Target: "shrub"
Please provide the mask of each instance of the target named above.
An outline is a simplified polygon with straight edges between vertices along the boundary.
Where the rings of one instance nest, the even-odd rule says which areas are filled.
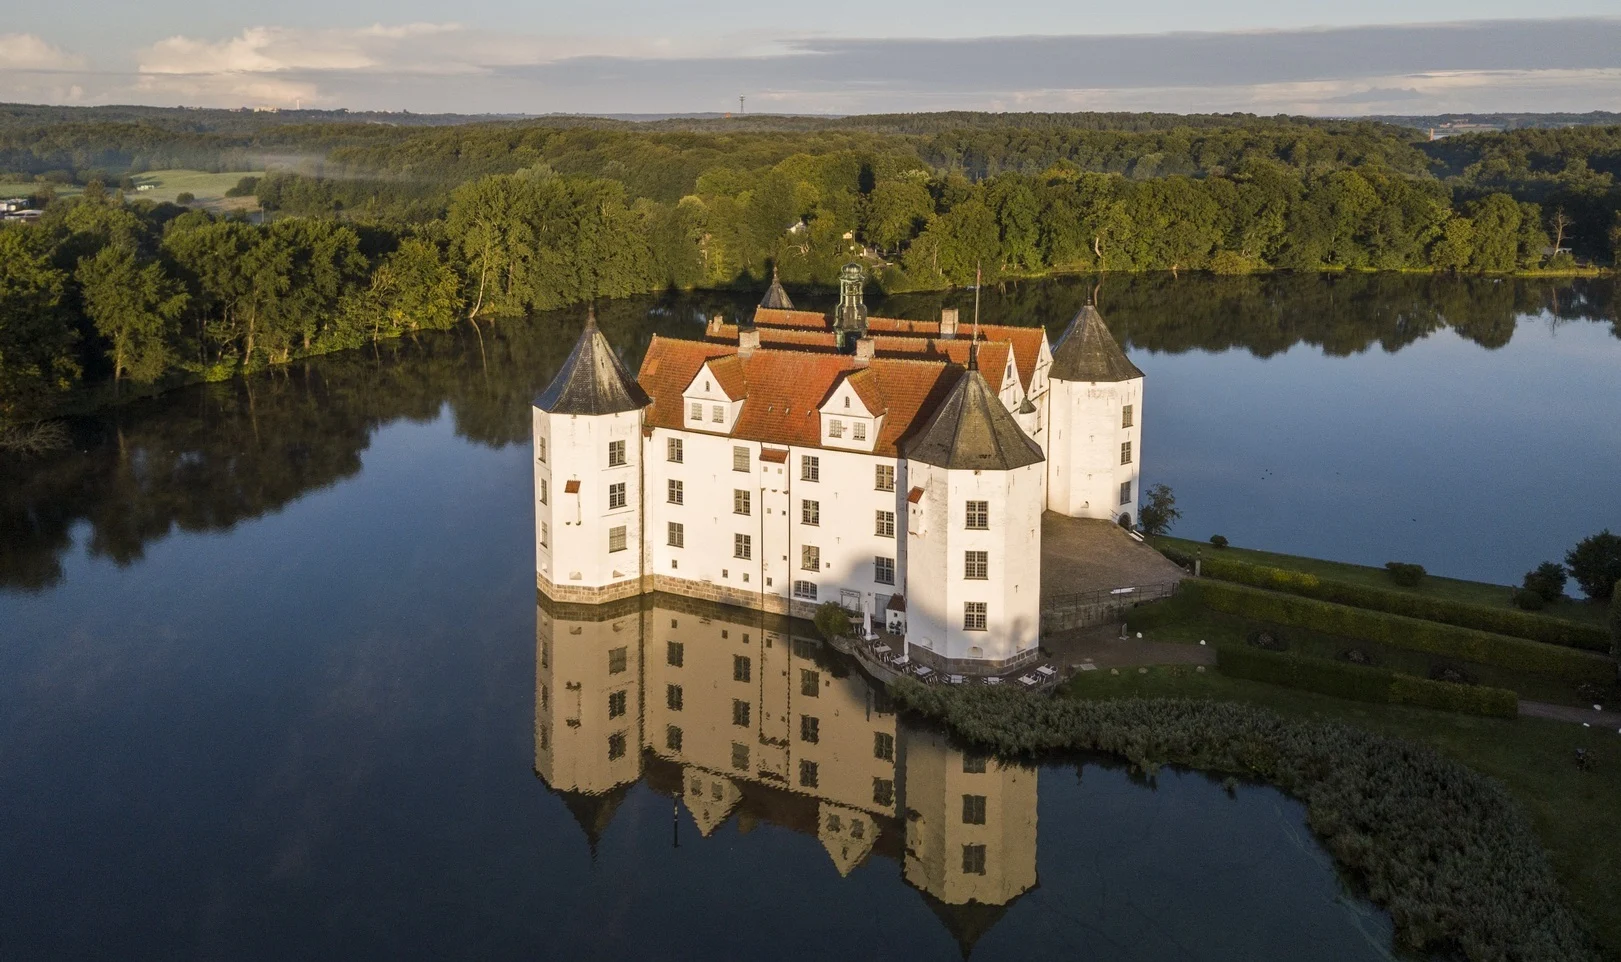
[[[1526,611],[1540,611],[1546,606],[1547,602],[1543,595],[1535,589],[1525,587],[1515,591],[1513,598],[1514,604],[1519,608]]]
[[[176,203],[182,205],[188,205],[193,203],[196,199],[194,194],[190,192],[180,192],[176,198]]]
[[[1162,535],[1167,533],[1182,516],[1175,506],[1175,497],[1170,487],[1163,484],[1157,484],[1148,490],[1146,499],[1139,509],[1139,527],[1145,535]]]
[[[1210,536],[1209,543],[1220,550],[1228,547],[1230,542],[1225,536],[1218,534]]]
[[[1558,563],[1549,561],[1526,573],[1523,580],[1523,588],[1535,592],[1545,601],[1550,603],[1558,600],[1563,596],[1568,574],[1564,567]]]
[[[1528,614],[1512,610],[1320,578],[1313,575],[1225,558],[1204,558],[1201,571],[1205,577],[1281,591],[1330,602],[1381,611],[1557,645],[1605,652],[1609,643],[1605,632],[1599,626]],[[1168,550],[1166,556],[1179,563],[1192,563],[1184,554]]]
[[[1598,601],[1611,599],[1616,582],[1621,581],[1621,537],[1606,530],[1582,540],[1565,557],[1570,574],[1588,597]]]
[[[824,602],[816,610],[813,620],[815,626],[824,639],[829,640],[850,634],[850,615],[836,602]]]
[[[1439,655],[1464,661],[1550,675],[1576,682],[1607,679],[1611,673],[1607,658],[1591,653],[1452,625],[1214,581],[1203,581],[1193,588],[1202,604],[1212,609],[1262,621]]]
[[[1425,569],[1420,565],[1398,562],[1387,562],[1385,566],[1395,584],[1404,587],[1417,587],[1426,575]]]
[[[1096,701],[1033,697],[1001,687],[925,685],[902,678],[890,690],[900,707],[937,719],[977,748],[1009,754],[1098,751],[1120,755],[1147,771],[1161,764],[1180,764],[1215,773],[1265,779],[1305,803],[1309,826],[1341,866],[1363,881],[1373,900],[1391,911],[1398,951],[1408,953],[1455,955],[1472,960],[1596,960],[1600,953],[1571,910],[1530,823],[1500,783],[1424,747],[1342,724],[1287,720],[1268,710],[1245,704],[1187,699],[1119,699]]]
[[[256,194],[259,186],[259,178],[255,176],[245,176],[240,178],[237,184],[226,191],[226,197],[237,197],[252,196]]]
[[[1292,654],[1238,647],[1223,648],[1218,651],[1218,668],[1225,674],[1359,701],[1409,705],[1462,713],[1511,718],[1518,716],[1518,696],[1512,691],[1409,676],[1385,669]]]

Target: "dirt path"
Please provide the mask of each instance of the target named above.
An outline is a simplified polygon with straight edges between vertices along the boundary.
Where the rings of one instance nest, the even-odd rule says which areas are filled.
[[[1121,640],[1119,625],[1109,625],[1057,633],[1044,640],[1043,647],[1050,652],[1055,663],[1066,666],[1094,665],[1099,668],[1112,668],[1166,665],[1196,665],[1213,666],[1216,660],[1214,647],[1139,639],[1133,635]]]
[[[1598,710],[1521,700],[1519,704],[1519,714],[1524,717],[1533,717],[1581,724],[1585,723],[1597,728],[1606,728],[1621,731],[1621,712],[1610,710]]]

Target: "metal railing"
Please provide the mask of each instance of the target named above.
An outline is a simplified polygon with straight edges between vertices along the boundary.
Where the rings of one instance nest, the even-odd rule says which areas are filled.
[[[1082,609],[1108,605],[1123,607],[1173,597],[1177,592],[1181,581],[1169,581],[1112,589],[1101,589],[1057,595],[1043,600],[1041,606],[1043,615],[1071,612]]]

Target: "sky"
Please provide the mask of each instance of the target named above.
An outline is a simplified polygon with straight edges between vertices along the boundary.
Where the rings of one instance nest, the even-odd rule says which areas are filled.
[[[705,0],[655,3],[632,0],[465,0],[457,5],[421,0],[283,0],[276,4],[183,0],[79,0],[71,4],[30,3],[0,18],[0,102],[307,107],[471,113],[656,113],[736,110],[743,95],[749,112],[832,114],[958,109],[1232,111],[1337,115],[1461,112],[1621,110],[1621,16],[1615,0],[1548,0],[1532,5],[1506,0],[1294,0],[1159,0],[1147,4],[1012,0],[972,4],[955,0],[819,0],[814,5]]]

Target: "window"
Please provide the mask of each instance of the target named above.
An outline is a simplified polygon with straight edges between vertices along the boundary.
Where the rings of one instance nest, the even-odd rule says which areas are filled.
[[[609,530],[609,535],[608,539],[609,545],[608,550],[611,552],[617,552],[626,550],[626,526],[617,526]]]
[[[802,697],[819,697],[820,687],[820,672],[808,669],[800,669],[800,691]]]
[[[1123,406],[1122,411],[1122,428],[1129,428],[1133,427],[1134,421],[1134,405],[1128,404]]]
[[[738,559],[747,560],[751,559],[752,549],[751,536],[743,534],[734,534],[734,557]]]
[[[884,510],[877,510],[875,516],[875,534],[881,537],[893,538],[895,534],[895,512]]]
[[[675,438],[667,439],[667,460],[671,462],[680,463],[684,462],[684,443],[683,439]]]
[[[725,408],[721,405],[713,405],[711,408],[711,421],[714,423],[723,423],[725,419]]]
[[[986,821],[986,797],[979,795],[966,795],[962,795],[962,815],[964,824],[983,825]]]
[[[684,503],[684,482],[679,480],[669,480],[667,483],[667,502],[679,505]]]
[[[973,530],[988,530],[988,501],[966,501],[966,528]]]
[[[697,401],[690,404],[690,420],[697,421],[702,421],[703,415],[703,405]]]
[[[734,726],[746,727],[750,725],[751,706],[749,702],[734,699],[732,705],[732,722]]]
[[[684,643],[675,641],[667,641],[667,665],[674,667],[684,667]]]
[[[541,479],[539,483],[539,503],[544,504],[548,504],[549,492],[549,481],[546,479]]]
[[[815,659],[819,651],[819,644],[813,639],[796,637],[792,639],[793,656],[802,659]]]
[[[540,537],[539,541],[541,546],[549,546],[549,524],[543,521],[540,525]]]
[[[610,674],[624,673],[627,669],[627,647],[620,647],[608,651],[609,669]]]
[[[800,580],[795,580],[792,587],[793,595],[796,598],[813,601],[817,599],[817,586],[812,582]]]
[[[856,441],[862,441],[866,440],[866,423],[857,421],[852,424],[852,439]]]
[[[619,441],[610,441],[608,447],[608,466],[613,467],[624,466],[626,463],[626,442],[621,440]]]
[[[805,742],[812,743],[819,743],[819,719],[812,716],[800,715],[800,739]]]
[[[802,500],[801,505],[801,518],[802,524],[815,526],[819,524],[820,513],[819,510],[819,502],[810,500]]]
[[[986,846],[982,844],[963,845],[963,853],[962,862],[964,874],[985,875],[986,851]]]
[[[874,581],[880,584],[895,585],[895,559],[880,556],[874,558]]]
[[[964,630],[979,631],[986,631],[987,615],[987,604],[983,602],[966,602],[964,606]]]
[[[985,773],[987,769],[987,762],[985,756],[964,754],[963,758],[962,769],[964,773]]]
[[[833,438],[842,438],[844,434],[844,425],[841,419],[829,419],[828,428],[828,435]]]
[[[801,480],[808,481],[814,482],[819,481],[819,457],[806,455],[801,457]]]
[[[684,546],[684,527],[683,523],[667,522],[667,542],[669,546],[680,548]]]
[[[734,489],[734,514],[748,516],[751,512],[751,499],[749,491],[740,489]]]
[[[624,733],[614,733],[608,737],[608,756],[610,760],[615,760],[624,756],[626,752],[626,739]]]
[[[801,566],[802,570],[813,571],[821,571],[819,552],[819,547],[807,545],[802,545],[802,553]]]
[[[875,490],[882,491],[893,491],[895,487],[895,468],[891,465],[876,465],[875,470]]]
[[[751,681],[751,660],[748,656],[734,655],[733,662],[733,673],[734,681],[743,682],[747,682]]]
[[[666,727],[666,744],[667,750],[674,752],[680,752],[682,749],[682,740],[683,733],[681,728],[672,725]]]
[[[884,732],[874,732],[874,755],[876,759],[894,761],[894,738],[892,734]]]
[[[547,438],[541,437],[536,439],[536,443],[537,460],[542,463],[547,462]]]
[[[1132,463],[1132,443],[1128,441],[1121,444],[1120,464],[1124,465]]]
[[[1132,503],[1132,482],[1128,480],[1120,484],[1120,504],[1124,505]]]
[[[818,788],[818,766],[816,762],[802,759],[799,764],[799,786],[807,788]]]
[[[965,565],[964,578],[971,580],[986,580],[988,576],[988,551],[965,551]]]
[[[666,697],[667,709],[673,711],[682,711],[684,702],[682,686],[670,684],[666,688]]]
[[[609,510],[625,508],[627,504],[626,483],[616,483],[609,486]]]
[[[732,743],[732,767],[736,770],[743,771],[747,771],[749,767],[749,751],[748,746],[738,743]]]
[[[874,777],[873,782],[873,803],[880,806],[890,806],[894,804],[894,786],[892,780]]]
[[[617,691],[610,693],[608,701],[608,714],[611,719],[625,715],[627,710],[627,691]]]
[[[750,469],[750,453],[748,448],[744,446],[734,446],[732,451],[733,457],[733,470],[739,472],[748,472]]]

